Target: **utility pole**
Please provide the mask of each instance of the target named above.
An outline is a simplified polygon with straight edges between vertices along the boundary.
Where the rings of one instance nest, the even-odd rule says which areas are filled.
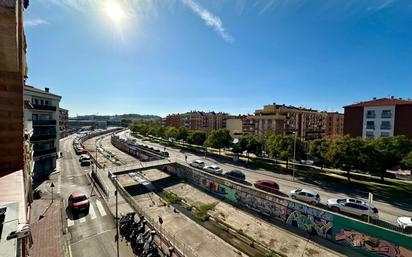
[[[297,135],[297,131],[293,132],[295,133],[294,144],[294,153],[293,157],[294,155],[293,160],[293,182],[295,179],[295,170],[296,154],[296,145]]]
[[[118,214],[118,181],[116,176],[114,175],[112,175],[112,177],[115,182],[116,190],[115,189],[116,205],[116,218],[115,216],[116,224],[116,241],[117,253],[117,257],[119,257],[119,228],[118,219],[119,221]]]
[[[53,193],[54,183],[52,182],[50,186],[52,191],[51,194],[52,192],[52,198],[51,203],[53,203],[54,197],[53,198]]]

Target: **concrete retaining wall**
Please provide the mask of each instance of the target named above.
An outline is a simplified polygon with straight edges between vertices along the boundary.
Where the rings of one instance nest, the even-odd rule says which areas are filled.
[[[354,248],[368,255],[375,256],[402,257],[412,257],[412,237],[403,234],[350,218],[286,198],[278,196],[239,184],[201,171],[181,164],[176,164],[176,172],[177,176],[181,177],[237,205],[243,206],[268,216],[269,218],[279,220],[285,223],[303,230],[312,235],[321,237],[339,244]]]

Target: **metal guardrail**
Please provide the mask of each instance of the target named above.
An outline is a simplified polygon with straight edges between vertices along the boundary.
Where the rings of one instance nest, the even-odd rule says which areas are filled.
[[[161,239],[174,247],[178,256],[182,257],[186,256],[187,257],[199,257],[196,252],[191,246],[186,244],[180,240],[173,234],[164,229],[159,223],[150,217],[146,210],[140,207],[137,203],[127,191],[118,183],[117,188],[120,193],[133,209],[140,214],[142,214],[145,218],[147,220],[148,226],[157,231],[157,234]],[[111,180],[114,184],[118,182],[113,178],[113,173],[108,170],[108,175]]]

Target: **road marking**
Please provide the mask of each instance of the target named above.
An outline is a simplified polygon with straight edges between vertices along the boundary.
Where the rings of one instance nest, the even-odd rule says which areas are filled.
[[[80,223],[84,223],[86,221],[86,217],[83,217],[79,219]]]
[[[100,212],[101,216],[105,216],[106,214],[106,213],[103,206],[99,200],[96,200],[97,208],[98,206],[98,211]]]
[[[74,221],[70,219],[67,219],[68,228],[69,227],[70,227],[74,225]]]
[[[90,204],[89,210],[89,214],[92,220],[96,218],[96,213],[95,212],[92,204]]]
[[[57,194],[60,194],[61,192],[61,169],[60,172],[58,176],[57,192]]]

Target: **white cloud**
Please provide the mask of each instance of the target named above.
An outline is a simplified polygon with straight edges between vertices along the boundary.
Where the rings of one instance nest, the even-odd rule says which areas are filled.
[[[41,25],[50,24],[47,21],[39,18],[37,18],[35,19],[25,20],[24,25],[28,27],[32,27]]]
[[[231,35],[227,33],[220,18],[216,16],[200,5],[194,1],[192,0],[182,0],[183,3],[192,9],[192,11],[198,15],[205,23],[207,26],[211,27],[227,42],[231,43],[235,40],[234,39]]]

